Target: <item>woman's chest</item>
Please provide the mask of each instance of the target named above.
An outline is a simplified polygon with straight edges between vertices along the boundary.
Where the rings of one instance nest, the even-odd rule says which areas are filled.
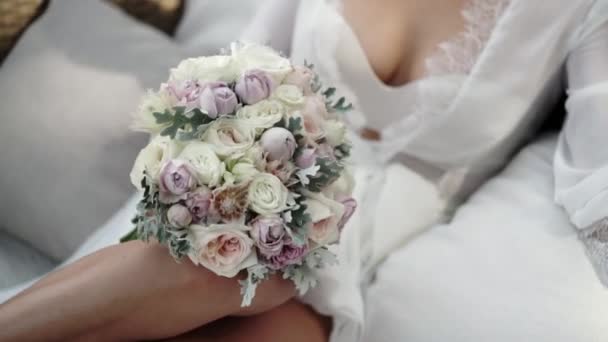
[[[364,0],[344,0],[338,4],[344,19],[353,32],[371,67],[377,78],[382,82],[391,86],[399,86],[424,77],[426,70],[426,59],[434,53],[440,43],[449,40],[464,30],[465,24],[461,13],[468,0],[456,0],[447,2],[443,0],[381,0],[372,2]]]

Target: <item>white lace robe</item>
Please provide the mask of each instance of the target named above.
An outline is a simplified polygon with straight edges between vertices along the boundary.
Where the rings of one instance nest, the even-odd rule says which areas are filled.
[[[467,25],[465,31],[453,39],[438,46],[437,53],[428,57],[427,64],[427,78],[461,76],[456,87],[451,86],[447,96],[437,97],[438,87],[429,87],[430,96],[410,112],[422,112],[424,120],[413,128],[407,126],[401,118],[383,132],[384,141],[379,151],[389,160],[399,153],[405,153],[439,166],[444,170],[443,184],[450,183],[450,193],[470,193],[489,175],[503,165],[549,113],[550,108],[563,90],[567,91],[567,119],[555,154],[554,171],[556,202],[563,206],[577,229],[602,280],[608,285],[608,152],[606,132],[608,125],[608,1],[580,0],[531,1],[517,0],[470,0],[463,13]],[[294,31],[290,28],[297,18],[301,22],[317,1],[311,1],[304,6],[295,1],[269,1],[243,36],[265,42],[288,53],[293,52],[300,57],[312,52],[328,59],[333,55],[301,48],[301,41],[292,41]],[[342,84],[333,61],[323,60],[317,62],[330,65],[326,78],[348,89],[348,84]],[[312,40],[331,41],[332,32],[325,32],[325,37],[303,37]],[[297,24],[315,26],[319,18],[310,13],[309,23]],[[415,114],[403,113],[406,118]]]

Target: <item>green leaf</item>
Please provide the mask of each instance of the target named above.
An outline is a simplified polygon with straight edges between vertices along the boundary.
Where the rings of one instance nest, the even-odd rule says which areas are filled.
[[[325,97],[329,98],[333,96],[335,94],[336,88],[334,87],[329,87],[322,93]]]
[[[158,124],[164,124],[172,122],[173,118],[173,116],[169,110],[167,109],[162,113],[158,112],[154,112],[153,115],[155,117],[157,125]]]
[[[269,273],[269,269],[265,266],[258,264],[247,268],[247,278],[243,280],[239,280],[239,284],[242,286],[240,292],[243,298],[242,299],[241,307],[245,307],[250,306],[255,295],[256,290],[258,285],[264,280],[265,280]]]
[[[139,234],[138,236],[137,228],[135,228],[125,235],[120,239],[120,243],[123,243],[139,239]]]
[[[322,191],[325,187],[333,182],[339,178],[344,168],[344,166],[340,163],[338,161],[327,158],[317,158],[317,164],[320,168],[315,177],[310,178],[310,183],[308,184],[307,189],[313,192],[318,192]]]
[[[185,112],[186,108],[184,107],[173,107],[174,112],[169,121],[162,122],[169,125],[159,133],[163,136],[168,136],[172,139],[189,140],[199,137],[204,131],[209,123],[215,120],[210,118],[206,113],[196,108],[189,112]],[[158,116],[155,115],[158,123],[159,118],[162,120],[168,120],[165,114]]]
[[[346,100],[344,97],[340,97],[337,102],[331,105],[330,109],[334,111],[342,112],[346,112],[350,110],[352,110],[353,107],[351,103],[346,104]]]
[[[295,134],[301,132],[303,128],[302,123],[302,119],[299,117],[290,117],[288,120],[287,124],[286,129]]]
[[[316,286],[317,283],[317,279],[314,273],[310,268],[305,265],[289,265],[283,272],[283,279],[290,279],[294,283],[296,288],[301,296],[305,294],[310,289]]]

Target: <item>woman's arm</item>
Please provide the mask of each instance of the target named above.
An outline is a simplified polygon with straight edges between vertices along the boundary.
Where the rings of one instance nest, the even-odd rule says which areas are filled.
[[[575,44],[567,61],[568,85],[568,99],[566,104],[568,115],[563,131],[560,136],[554,162],[555,168],[556,201],[565,208],[573,224],[580,229],[581,238],[585,242],[603,280],[608,284],[608,4],[604,1],[596,1],[586,21],[577,33]]]
[[[126,244],[109,247],[82,259],[51,274],[32,287],[0,307],[0,341],[23,341],[27,340],[64,341],[84,336],[91,340],[131,340],[164,338],[178,335],[228,315],[259,313],[280,305],[294,295],[290,282],[275,278],[260,285],[252,306],[243,310],[240,306],[240,290],[237,280],[219,277],[187,261],[177,264],[163,247],[156,244],[145,244],[141,242],[131,242]]]

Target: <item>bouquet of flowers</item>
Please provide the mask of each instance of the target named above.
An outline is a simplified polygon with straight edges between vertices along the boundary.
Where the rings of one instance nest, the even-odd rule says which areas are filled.
[[[138,154],[131,175],[132,184],[144,192],[133,221],[135,229],[120,241],[153,239],[164,245],[177,260],[185,257],[220,276],[235,277],[241,272],[245,275],[241,281],[244,307],[250,304],[258,284],[272,274],[280,271],[284,278],[292,280],[301,294],[317,283],[313,270],[336,262],[336,256],[327,248],[339,240],[340,232],[357,206],[351,194],[354,181],[344,166],[350,150],[345,127],[338,114],[350,109],[344,98],[335,99],[335,88],[323,88],[310,66],[296,66],[269,47],[253,44],[233,43],[230,52],[220,55],[187,59],[171,70],[168,82],[146,95],[135,117],[134,127],[151,134],[151,142]]]

